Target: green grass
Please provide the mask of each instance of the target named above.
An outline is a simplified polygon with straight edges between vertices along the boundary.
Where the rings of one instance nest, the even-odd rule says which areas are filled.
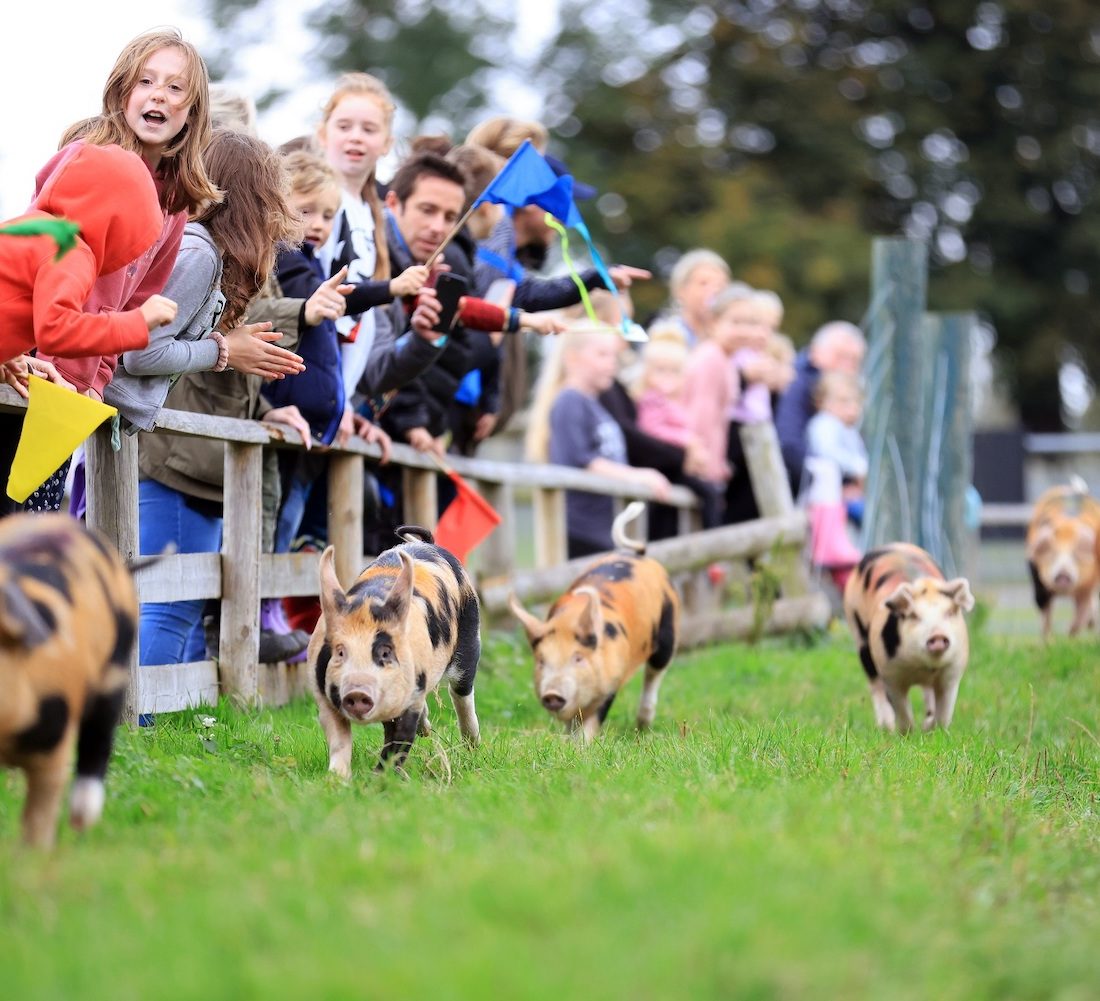
[[[952,731],[899,739],[875,731],[863,675],[847,642],[837,636],[817,646],[721,647],[680,657],[669,670],[655,731],[640,737],[629,728],[640,690],[636,680],[613,709],[606,734],[588,749],[563,737],[533,701],[526,652],[510,637],[494,637],[487,647],[477,691],[484,743],[476,753],[460,748],[450,704],[431,703],[437,733],[413,749],[408,779],[371,773],[381,728],[358,731],[353,781],[348,786],[326,775],[327,756],[311,702],[245,716],[222,703],[210,728],[195,713],[161,717],[155,730],[120,732],[103,823],[82,840],[66,830],[52,856],[29,855],[15,845],[23,780],[0,772],[0,989],[6,998],[140,997],[437,998],[1094,998],[1100,983],[1100,652],[1096,642],[1010,643],[978,635]]]

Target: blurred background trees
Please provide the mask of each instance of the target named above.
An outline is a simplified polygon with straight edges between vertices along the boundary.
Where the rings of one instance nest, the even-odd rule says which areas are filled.
[[[788,307],[788,330],[800,344],[819,323],[836,316],[858,321],[867,306],[870,237],[901,233],[930,241],[932,309],[977,309],[996,330],[998,369],[1028,428],[1049,431],[1077,418],[1074,395],[1058,392],[1100,369],[1100,340],[1094,334],[1100,302],[1100,202],[1095,191],[1100,150],[1100,9],[1086,0],[982,2],[872,0],[747,0],[702,4],[681,0],[558,0],[556,23],[534,46],[518,31],[514,5],[490,0],[332,0],[313,9],[306,22],[316,32],[318,73],[364,68],[381,75],[417,123],[461,137],[476,119],[509,107],[510,89],[536,95],[538,116],[553,131],[553,150],[601,194],[581,210],[617,260],[652,266],[663,276],[681,250],[707,244],[728,259],[737,277],[779,291]],[[211,0],[226,46],[213,68],[227,73],[242,50],[240,0]],[[636,294],[642,316],[663,305],[664,288],[654,284]]]

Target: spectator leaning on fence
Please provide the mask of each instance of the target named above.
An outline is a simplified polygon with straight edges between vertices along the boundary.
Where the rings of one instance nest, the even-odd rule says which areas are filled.
[[[199,214],[196,220],[210,230],[221,229],[232,242],[232,251],[226,251],[222,287],[235,310],[241,310],[263,287],[274,263],[276,243],[297,238],[299,229],[285,202],[286,178],[280,159],[261,142],[238,132],[220,131],[204,154],[209,173],[232,196]],[[220,441],[165,435],[139,437],[139,519],[141,552],[158,553],[170,542],[181,552],[218,552],[221,542],[224,463],[224,446]],[[219,373],[208,371],[184,375],[168,393],[167,408],[237,418],[258,418],[285,422],[309,440],[309,426],[294,407],[271,409],[260,398],[261,377],[234,371]],[[178,663],[203,658],[204,645],[201,626],[202,600],[143,605],[138,660],[144,664]],[[264,659],[281,659],[291,651],[263,651]],[[272,540],[267,539],[264,549],[271,552]]]
[[[776,429],[793,492],[797,495],[803,486],[803,468],[806,452],[806,428],[816,409],[813,400],[814,388],[822,372],[837,371],[859,374],[867,344],[858,326],[845,321],[833,321],[818,328],[806,349],[800,351],[795,361],[795,378],[778,400],[774,417]]]
[[[570,466],[608,477],[633,483],[655,491],[657,498],[666,497],[670,486],[668,479],[654,468],[637,468],[628,464],[626,442],[619,424],[598,401],[599,394],[609,389],[615,378],[623,342],[616,327],[593,323],[587,318],[578,321],[571,331],[560,336],[546,360],[537,388],[527,435],[527,455],[530,460]],[[611,531],[614,509],[612,497],[570,489],[566,494],[566,527],[569,559],[612,549]]]

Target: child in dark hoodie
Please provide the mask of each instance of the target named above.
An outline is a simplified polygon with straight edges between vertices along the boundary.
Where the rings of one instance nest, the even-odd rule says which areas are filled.
[[[299,246],[283,249],[276,259],[276,277],[283,296],[303,299],[302,336],[297,348],[306,365],[304,372],[264,386],[263,395],[275,406],[296,405],[309,424],[313,439],[322,445],[343,444],[355,432],[366,440],[379,442],[387,453],[390,441],[381,429],[353,413],[346,394],[342,365],[341,341],[335,321],[345,313],[345,302],[334,305],[334,295],[317,296],[324,287],[347,296],[356,286],[341,283],[348,269],[344,267],[329,279],[315,253],[327,242],[342,201],[338,175],[323,159],[303,150],[290,153],[283,161],[291,184],[288,205],[297,213],[304,226],[304,240]],[[323,458],[294,450],[278,452],[282,498],[276,530],[275,552],[288,552],[300,525],[314,482],[327,468]]]

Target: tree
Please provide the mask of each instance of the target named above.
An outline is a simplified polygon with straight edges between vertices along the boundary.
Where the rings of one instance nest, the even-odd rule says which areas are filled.
[[[1091,336],[1100,304],[1090,278],[1100,272],[1100,211],[1095,194],[1100,135],[1100,16],[1087,0],[1063,0],[1054,19],[1040,0],[1003,0],[964,5],[948,0],[728,0],[722,3],[559,0],[560,29],[536,65],[521,67],[524,81],[545,95],[543,118],[575,174],[602,190],[588,221],[620,260],[654,264],[662,273],[686,247],[705,244],[725,255],[739,277],[779,291],[788,305],[789,328],[801,341],[820,321],[839,316],[858,320],[867,303],[870,236],[900,232],[929,240],[932,256],[931,306],[940,309],[978,309],[999,334],[998,359],[1029,428],[1061,428],[1058,371],[1066,357],[1078,357],[1088,372],[1100,371],[1100,342]],[[328,4],[314,21],[331,41],[321,55],[332,69],[369,68],[380,72],[416,115],[451,122],[457,135],[493,106],[509,70],[510,8],[487,1],[430,3],[405,0],[392,7],[364,0]],[[641,287],[637,296],[644,313],[660,305],[661,289]]]

